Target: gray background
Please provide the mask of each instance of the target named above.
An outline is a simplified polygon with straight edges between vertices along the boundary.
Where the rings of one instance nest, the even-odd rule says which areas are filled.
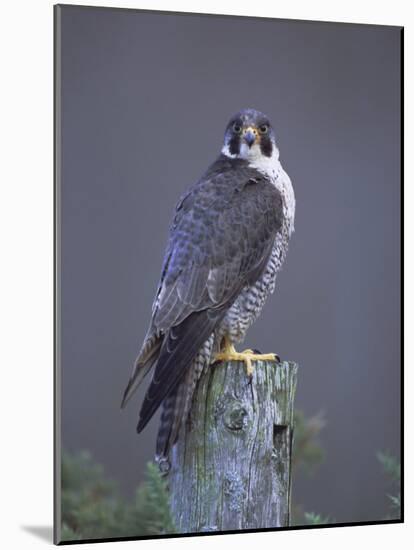
[[[122,414],[119,409],[121,396],[146,329],[158,278],[172,210],[180,193],[204,171],[220,150],[224,128],[230,116],[241,108],[254,107],[267,113],[274,122],[283,165],[293,180],[297,200],[296,231],[274,295],[247,336],[246,344],[301,363],[296,405],[309,416],[323,409],[328,423],[320,438],[327,457],[313,478],[294,478],[294,498],[303,508],[342,521],[383,519],[386,510],[388,486],[374,455],[385,448],[398,455],[400,440],[400,30],[395,28],[188,15],[157,14],[118,10],[64,7],[62,11],[62,443],[70,451],[88,448],[129,497],[141,479],[145,462],[152,459],[158,416],[139,437],[134,433],[143,389]]]

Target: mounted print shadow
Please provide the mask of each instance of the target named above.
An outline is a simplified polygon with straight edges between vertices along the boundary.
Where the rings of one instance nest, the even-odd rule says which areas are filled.
[[[403,522],[401,475],[401,204],[402,28],[392,27],[57,5],[55,9],[55,503],[54,540],[57,544],[393,522]]]

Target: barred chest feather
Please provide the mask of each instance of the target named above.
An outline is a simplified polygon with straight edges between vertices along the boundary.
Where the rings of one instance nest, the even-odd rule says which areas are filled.
[[[225,316],[218,332],[219,342],[224,335],[228,335],[233,342],[237,343],[243,340],[249,327],[259,316],[269,294],[274,292],[277,273],[283,264],[287,251],[290,237],[294,230],[295,198],[291,181],[288,175],[283,169],[278,158],[277,150],[271,158],[261,158],[250,165],[270,179],[272,183],[281,192],[283,203],[283,221],[281,229],[275,239],[271,255],[268,261],[266,268],[260,278],[252,285],[245,288]]]

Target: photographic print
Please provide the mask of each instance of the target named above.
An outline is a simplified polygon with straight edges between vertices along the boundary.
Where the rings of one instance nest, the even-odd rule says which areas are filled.
[[[403,521],[401,472],[402,424],[401,268],[402,148],[402,27],[57,5],[55,13],[55,544],[394,522]]]

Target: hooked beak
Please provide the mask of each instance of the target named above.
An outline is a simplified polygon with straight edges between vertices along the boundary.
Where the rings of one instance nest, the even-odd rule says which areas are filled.
[[[246,129],[243,137],[249,148],[251,147],[256,140],[256,138],[257,132],[252,128],[250,127]]]

